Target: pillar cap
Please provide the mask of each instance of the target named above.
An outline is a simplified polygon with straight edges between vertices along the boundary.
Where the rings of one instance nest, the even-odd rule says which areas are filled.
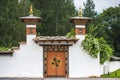
[[[33,16],[33,9],[31,4],[29,12],[29,16],[21,17],[20,18],[21,21],[27,24],[36,24],[42,21],[42,18],[40,17]]]
[[[70,22],[76,25],[85,25],[93,18],[85,17],[71,17],[70,20]]]
[[[31,16],[28,16],[24,17],[20,17],[20,20],[25,23],[28,24],[36,24],[42,21],[42,18],[41,17]]]

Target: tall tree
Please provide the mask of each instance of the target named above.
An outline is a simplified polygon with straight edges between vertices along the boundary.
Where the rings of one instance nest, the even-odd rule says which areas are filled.
[[[120,30],[119,32],[120,28],[120,4],[119,6],[113,7],[111,7],[103,11],[104,12],[99,15],[95,17],[97,18],[94,20],[94,24],[97,25],[99,25],[98,30],[97,28],[96,33],[99,33],[95,36],[98,37],[104,37],[104,38],[107,42],[108,43],[111,45],[114,50],[114,54],[115,56],[119,56],[120,58]]]
[[[94,0],[87,0],[87,2],[85,3],[83,3],[85,8],[83,11],[83,16],[88,17],[93,17],[98,14],[97,13],[95,10],[95,5],[93,1]]]
[[[72,24],[69,23],[69,17],[74,16],[76,12],[75,9],[73,2],[73,0],[52,0],[54,1],[49,0],[18,0],[13,0],[12,2],[8,0],[0,0],[0,33],[0,46],[11,47],[11,46],[15,46],[17,45],[19,41],[25,41],[25,24],[22,23],[19,19],[19,17],[26,16],[28,16],[29,8],[30,5],[33,4],[33,9],[35,17],[36,16],[42,16],[43,20],[42,25],[39,25],[37,28],[37,30],[38,34],[45,35],[64,35],[73,28]],[[30,2],[32,1],[32,3]],[[35,5],[35,9],[34,7]]]
[[[49,0],[31,0],[34,4],[35,7],[41,11],[41,15],[40,15],[43,19],[41,26],[39,26],[37,27],[37,31],[42,35],[47,35],[51,36],[56,35],[64,35],[69,31],[71,30],[73,26],[72,27],[72,23],[71,25],[68,20],[69,20],[70,17],[75,15],[76,12],[75,9],[74,5],[73,0],[51,0],[53,1]]]
[[[3,1],[5,0],[0,0],[0,12],[1,10],[0,15],[1,15],[0,18],[0,46],[6,46],[6,47],[10,46],[15,43],[16,43],[17,39],[16,41],[17,38],[14,38],[18,35],[17,32],[16,28],[17,26],[17,21],[16,20],[17,16],[16,18],[17,14],[17,6],[18,2],[15,0],[12,1],[12,2],[8,0]]]
[[[106,33],[105,31],[105,34],[109,37],[106,37],[106,39],[109,43],[110,44],[113,46],[115,52],[114,53],[116,54],[113,54],[120,57],[120,37],[119,39],[120,35],[120,30],[119,32],[120,28],[120,13],[119,15],[120,11],[120,5],[118,6],[109,8],[106,10],[101,14],[104,21],[105,22],[107,23],[104,25]]]
[[[24,24],[20,21],[19,17],[26,16],[28,15],[29,7],[31,4],[32,3],[28,0],[20,0],[20,2],[19,2],[16,0],[12,0],[12,2],[9,0],[0,0],[0,16],[1,14],[0,19],[0,46],[2,46],[9,47],[18,45],[18,42],[23,41],[25,41],[25,28]],[[36,14],[36,16],[39,11],[35,9],[34,9]]]

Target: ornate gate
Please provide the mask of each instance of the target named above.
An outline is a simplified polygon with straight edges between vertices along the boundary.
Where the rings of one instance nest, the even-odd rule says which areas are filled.
[[[44,77],[68,77],[68,46],[44,46]]]

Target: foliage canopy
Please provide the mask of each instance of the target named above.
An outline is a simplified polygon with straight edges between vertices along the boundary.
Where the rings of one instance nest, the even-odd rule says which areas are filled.
[[[89,32],[86,36],[84,40],[82,41],[82,45],[87,52],[88,50],[89,55],[93,57],[94,58],[95,58],[99,55],[97,54],[100,53],[100,63],[103,64],[107,59],[108,61],[113,53],[113,50],[109,44],[108,45],[104,38],[100,37],[101,38],[95,38],[95,36],[94,31],[97,30],[98,26],[94,26],[93,24],[89,24],[89,31],[88,29]]]
[[[103,11],[104,12],[100,14],[93,19],[94,26],[95,25],[99,25],[96,31],[94,32],[97,33],[95,37],[99,37],[97,38],[102,37],[107,41],[107,43],[111,45],[114,51],[114,55],[113,53],[114,56],[119,56],[120,58],[120,30],[119,32],[120,28],[120,4],[119,6],[113,7],[111,7]]]
[[[25,24],[20,21],[18,17],[29,16],[29,8],[32,3],[33,7],[34,16],[40,16],[44,19],[43,20],[41,25],[37,25],[37,34],[40,35],[47,35],[51,36],[56,35],[64,35],[74,27],[73,25],[69,23],[69,17],[74,16],[76,13],[75,8],[73,2],[73,0],[51,0],[53,1],[47,0],[16,0],[12,0],[12,2],[9,0],[0,0],[0,46],[9,47],[14,46],[18,46],[18,42],[23,41],[25,41],[26,34],[25,33]]]
[[[88,2],[84,3],[83,4],[85,8],[83,11],[83,16],[88,17],[93,17],[98,14],[97,13],[95,10],[95,5],[93,1],[94,0],[88,0],[86,1]]]

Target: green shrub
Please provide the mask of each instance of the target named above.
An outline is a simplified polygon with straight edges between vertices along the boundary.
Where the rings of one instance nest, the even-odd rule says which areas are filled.
[[[87,34],[89,35],[86,35],[85,40],[82,41],[82,45],[86,51],[87,50],[89,53],[89,55],[95,58],[97,58],[97,56],[100,51],[99,43],[98,40],[91,35]]]
[[[108,45],[106,41],[105,42],[104,38],[99,38],[99,42],[100,50],[100,63],[102,64],[107,60],[109,60],[113,52],[113,49],[109,46],[111,45]]]
[[[82,42],[82,45],[87,52],[88,50],[89,55],[93,57],[93,58],[97,58],[98,53],[100,53],[100,63],[102,64],[107,60],[109,60],[113,52],[113,49],[109,46],[111,45],[108,45],[106,41],[105,42],[104,38],[94,38],[92,35],[88,34],[87,34],[85,38]]]

